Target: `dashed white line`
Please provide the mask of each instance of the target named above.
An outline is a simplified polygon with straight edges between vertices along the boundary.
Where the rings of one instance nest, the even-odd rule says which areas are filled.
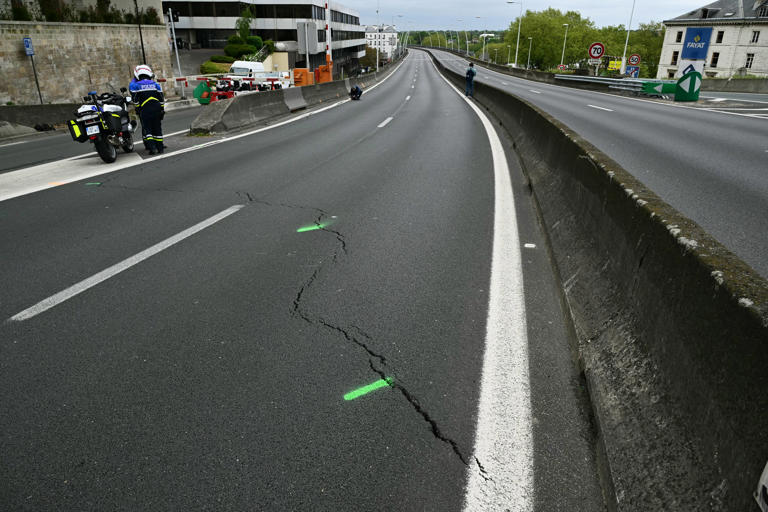
[[[611,109],[606,108],[594,105],[589,104],[586,106],[604,111],[613,112],[613,110]]]
[[[536,90],[530,89],[528,90],[531,92],[537,94],[541,94],[541,92]]]
[[[708,101],[713,102],[721,102],[726,101],[726,98],[712,98]]]
[[[506,82],[501,82],[501,85],[510,85]]]
[[[377,128],[382,128],[386,126],[391,120],[392,122],[393,117],[389,117],[377,126],[379,127]]]
[[[412,98],[411,97],[410,95],[406,97],[406,101],[408,101]]]
[[[536,245],[532,243],[527,243],[523,245],[525,246],[523,247],[530,249],[536,248]]]
[[[130,268],[156,254],[170,247],[242,209],[245,205],[235,205],[205,220],[114,265],[26,309],[10,318],[9,321],[22,321],[33,317],[53,307]]]
[[[415,89],[415,85],[412,85],[411,88],[414,89]]]

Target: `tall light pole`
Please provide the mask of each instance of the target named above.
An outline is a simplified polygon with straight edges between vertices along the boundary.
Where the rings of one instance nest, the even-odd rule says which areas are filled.
[[[511,64],[510,63],[511,49],[511,45],[507,45],[508,50],[508,54],[507,65]]]
[[[565,33],[563,47],[561,58],[561,62],[560,65],[562,66],[564,62],[564,55],[566,46],[568,27],[569,29],[569,23],[568,25],[567,23],[562,25],[565,27]]]
[[[528,60],[526,69],[530,69],[530,61],[532,46],[532,37],[528,37],[529,41],[529,45]]]
[[[497,64],[498,64],[497,56],[498,54],[498,48],[494,48],[495,54],[494,59],[494,63]]]
[[[518,1],[506,1],[511,4],[520,3],[520,15],[518,19],[518,30],[516,46],[516,55],[514,65],[515,68],[517,68],[518,57],[518,53],[520,37],[520,33],[522,21],[522,16],[523,4],[522,0]]]
[[[627,30],[627,37],[626,37],[624,49],[621,62],[621,69],[620,71],[621,75],[624,75],[626,71],[626,56],[628,44],[628,40],[630,35],[632,21],[635,5],[635,0],[633,0],[632,8],[630,16],[629,24]]]
[[[480,38],[483,39],[483,49],[481,55],[481,61],[484,55],[484,40],[481,35]],[[483,17],[477,16],[475,16],[476,19],[481,20],[482,18]]]

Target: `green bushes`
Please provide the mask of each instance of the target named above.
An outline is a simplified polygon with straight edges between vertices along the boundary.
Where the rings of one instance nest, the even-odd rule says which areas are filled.
[[[238,35],[231,35],[227,40],[228,45],[239,45],[246,44],[246,42]]]
[[[219,74],[228,72],[230,67],[229,63],[217,63],[209,61],[203,62],[200,66],[200,73],[206,75],[215,74]]]
[[[244,55],[256,53],[259,50],[255,47],[250,45],[244,44],[239,45],[237,44],[229,44],[224,48],[224,52],[229,56],[234,58],[238,58]]]
[[[258,50],[262,48],[263,44],[263,43],[262,39],[258,36],[248,36],[246,39],[245,43],[249,45],[253,46]]]
[[[217,63],[231,63],[235,61],[236,59],[232,57],[223,55],[215,55],[210,58],[210,62]]]

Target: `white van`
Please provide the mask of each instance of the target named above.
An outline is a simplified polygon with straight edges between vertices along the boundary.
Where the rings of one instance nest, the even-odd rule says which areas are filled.
[[[262,62],[240,61],[235,61],[231,66],[229,72],[230,76],[235,77],[260,78],[266,78],[266,71]]]

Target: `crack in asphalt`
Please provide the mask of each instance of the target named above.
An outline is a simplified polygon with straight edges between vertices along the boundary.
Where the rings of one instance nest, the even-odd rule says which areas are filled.
[[[393,379],[374,364],[374,358],[381,366],[388,366],[387,358],[382,354],[376,352],[369,346],[375,339],[362,329],[353,324],[346,328],[332,323],[321,316],[312,316],[302,308],[302,301],[307,291],[315,282],[324,269],[337,263],[342,255],[346,256],[348,252],[345,236],[340,232],[323,225],[323,220],[330,217],[329,213],[321,209],[283,203],[273,203],[255,198],[246,192],[236,192],[239,197],[245,196],[248,201],[272,207],[276,206],[294,209],[312,210],[319,213],[314,222],[318,229],[334,235],[339,245],[330,259],[330,263],[326,262],[317,267],[308,279],[303,282],[292,303],[291,314],[309,324],[318,325],[341,336],[347,341],[364,350],[369,355],[369,366],[371,370],[383,379],[390,381],[390,386],[398,391],[429,426],[432,434],[435,438],[448,445],[464,465],[469,467],[473,465],[462,451],[458,443],[443,433],[437,422],[422,405],[418,398],[399,382],[397,378]],[[476,456],[474,460],[480,474],[485,480],[492,480]]]

